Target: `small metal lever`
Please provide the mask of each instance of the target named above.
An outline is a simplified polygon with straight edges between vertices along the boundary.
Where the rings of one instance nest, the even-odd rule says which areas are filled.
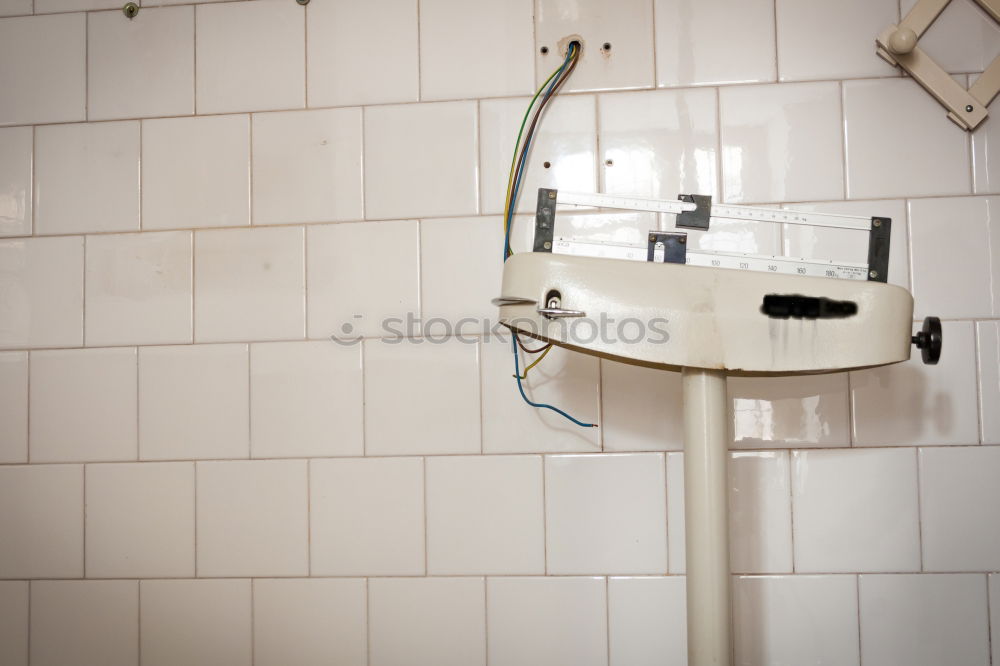
[[[494,306],[523,305],[532,305],[537,304],[537,300],[528,298],[514,297],[498,297],[491,300],[491,302]]]
[[[586,315],[585,311],[576,310],[572,310],[555,307],[546,307],[542,308],[536,308],[538,313],[550,319],[561,318],[572,318],[585,317]]]

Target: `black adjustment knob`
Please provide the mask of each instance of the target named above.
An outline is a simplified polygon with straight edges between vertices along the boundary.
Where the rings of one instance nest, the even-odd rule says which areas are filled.
[[[943,338],[941,322],[938,317],[925,317],[921,331],[912,337],[912,342],[917,348],[921,350],[922,360],[924,364],[933,365],[937,364],[940,358]]]

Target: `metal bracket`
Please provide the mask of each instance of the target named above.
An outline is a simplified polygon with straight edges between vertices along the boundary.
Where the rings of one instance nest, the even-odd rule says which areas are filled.
[[[693,211],[685,211],[678,214],[676,218],[675,225],[677,227],[707,230],[709,227],[712,205],[712,197],[709,195],[700,195],[694,194],[690,195],[681,194],[677,197],[681,202],[694,203],[697,208]]]
[[[882,282],[887,282],[891,234],[891,218],[873,217],[869,234],[868,263],[868,280]]]
[[[553,243],[557,196],[557,189],[539,188],[536,208],[535,227],[533,246],[533,252],[551,252]]]
[[[686,242],[687,234],[683,233],[658,232],[650,231],[648,237],[647,261],[652,262],[654,261],[656,246],[661,243],[664,251],[663,256],[663,263],[686,264]]]
[[[987,107],[1000,91],[1000,57],[996,58],[969,89],[955,82],[936,61],[916,45],[920,38],[952,0],[918,0],[898,25],[890,25],[876,37],[876,54],[892,65],[902,68],[943,106],[948,110],[948,118],[967,131],[975,129],[988,115]],[[1000,0],[974,0],[978,5],[995,20],[1000,21]]]

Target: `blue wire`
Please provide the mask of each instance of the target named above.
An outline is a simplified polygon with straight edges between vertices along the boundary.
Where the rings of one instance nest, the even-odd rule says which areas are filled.
[[[549,404],[532,402],[526,395],[521,382],[521,375],[519,369],[519,353],[517,348],[516,341],[512,339],[512,345],[515,362],[515,377],[517,381],[517,385],[521,396],[528,405],[537,408],[543,408],[551,410],[557,413],[581,427],[590,428],[598,426],[596,424],[583,422],[573,417],[566,412]]]
[[[528,161],[527,156],[534,133],[525,138],[524,152],[525,156],[516,175],[509,208],[507,215],[503,258],[506,262],[510,248],[510,231],[518,197],[521,180]],[[573,56],[576,47],[571,44],[567,51],[567,55],[556,75],[550,83],[539,104],[541,107],[552,94],[554,88],[558,83],[563,72]]]

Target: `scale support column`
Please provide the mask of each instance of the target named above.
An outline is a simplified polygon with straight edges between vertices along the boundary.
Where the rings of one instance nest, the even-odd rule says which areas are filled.
[[[687,615],[688,666],[732,666],[730,569],[728,533],[728,433],[726,376],[723,371],[684,367],[682,374],[684,411],[685,455],[684,459],[685,495]]]

